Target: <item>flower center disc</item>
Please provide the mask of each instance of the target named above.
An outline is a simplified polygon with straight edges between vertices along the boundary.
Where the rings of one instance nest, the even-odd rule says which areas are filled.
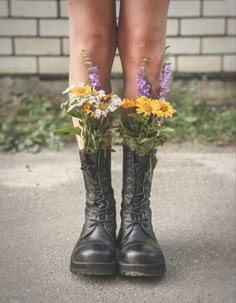
[[[168,106],[166,104],[162,104],[161,107],[161,111],[164,112],[168,111]]]
[[[151,105],[150,105],[146,103],[145,105],[144,103],[144,108],[146,112],[152,112],[152,108]]]

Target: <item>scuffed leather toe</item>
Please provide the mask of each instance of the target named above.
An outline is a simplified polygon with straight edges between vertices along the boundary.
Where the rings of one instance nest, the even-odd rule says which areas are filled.
[[[115,258],[115,253],[113,250],[101,243],[86,243],[88,244],[80,245],[73,253],[71,259],[73,263],[84,263],[82,262],[89,263],[105,263],[114,262]]]
[[[164,256],[161,250],[156,246],[150,245],[146,243],[135,243],[127,246],[123,248],[122,252],[121,250],[120,260],[122,263],[131,264],[129,265],[136,264],[160,264],[165,262]]]

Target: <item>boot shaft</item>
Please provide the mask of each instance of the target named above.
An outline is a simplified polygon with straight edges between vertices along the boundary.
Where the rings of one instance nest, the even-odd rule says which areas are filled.
[[[89,202],[93,203],[99,195],[101,195],[109,197],[114,194],[111,183],[111,152],[109,147],[104,151],[100,151],[93,153],[86,153],[80,150],[81,169],[83,173],[84,181],[87,196]]]
[[[149,200],[151,189],[152,176],[152,172],[150,173],[152,157],[154,155],[149,155],[141,156],[130,150],[129,146],[124,146],[123,161],[123,188],[122,192],[121,215],[121,228],[120,232],[123,239],[135,229],[143,229],[147,233],[153,238],[155,238],[151,221],[152,219],[152,214],[150,206],[150,200]]]
[[[134,195],[140,195],[141,193],[149,197],[151,188],[151,179],[149,175],[151,155],[147,155],[143,156],[138,155],[129,148],[128,146],[124,145],[123,148],[123,194]]]
[[[111,151],[108,147],[104,152],[103,150],[93,153],[86,153],[80,150],[81,168],[83,173],[86,192],[85,224],[84,224],[82,233],[81,234],[81,239],[87,236],[97,229],[105,229],[108,234],[113,238],[115,237],[116,224],[115,220],[116,216],[115,205],[114,193],[111,184]]]

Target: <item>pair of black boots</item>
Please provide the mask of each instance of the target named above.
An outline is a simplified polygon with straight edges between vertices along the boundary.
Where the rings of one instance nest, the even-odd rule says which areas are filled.
[[[104,151],[93,153],[80,152],[81,163],[86,191],[86,198],[85,221],[80,237],[72,253],[70,267],[71,272],[75,273],[97,275],[112,275],[118,272],[122,275],[129,276],[160,276],[164,274],[165,270],[165,260],[161,249],[154,234],[151,219],[150,199],[151,181],[148,172],[150,168],[151,155],[143,156],[139,156],[130,150],[128,146],[124,146],[123,163],[123,183],[121,213],[121,226],[117,240],[116,237],[116,214],[114,194],[111,184],[111,152],[108,148]]]

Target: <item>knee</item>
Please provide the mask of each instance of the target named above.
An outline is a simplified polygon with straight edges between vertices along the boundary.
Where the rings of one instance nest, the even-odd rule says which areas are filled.
[[[158,59],[158,58],[162,59],[161,58],[164,52],[165,46],[165,35],[160,34],[160,32],[156,26],[152,26],[154,27],[149,27],[142,29],[137,30],[133,32],[129,39],[130,43],[128,41],[129,47],[129,51],[132,57],[135,58],[145,57],[145,56]]]
[[[84,39],[88,45],[91,49],[94,48],[94,50],[98,51],[102,48],[103,49],[107,47],[108,47],[110,41],[109,33],[106,33],[105,31],[97,29],[92,29],[90,30],[85,30],[83,34],[84,38]]]
[[[158,33],[157,29],[154,28],[149,31],[142,32],[138,33],[136,37],[133,39],[135,39],[135,43],[137,46],[136,48],[137,52],[141,53],[142,54],[146,52],[150,53],[151,54],[159,52],[165,47],[165,37],[160,37],[160,35]]]
[[[147,49],[151,50],[156,49],[158,45],[158,41],[157,36],[155,31],[145,32],[147,31],[143,32],[142,31],[138,33],[137,34],[134,38],[134,43],[136,46],[137,51],[142,51]]]
[[[92,29],[90,30],[88,29],[82,32],[79,33],[77,41],[79,46],[82,46],[87,49],[89,55],[92,56],[98,56],[109,57],[113,55],[114,55],[116,46],[114,38],[111,34],[106,32],[106,31],[96,29]]]

